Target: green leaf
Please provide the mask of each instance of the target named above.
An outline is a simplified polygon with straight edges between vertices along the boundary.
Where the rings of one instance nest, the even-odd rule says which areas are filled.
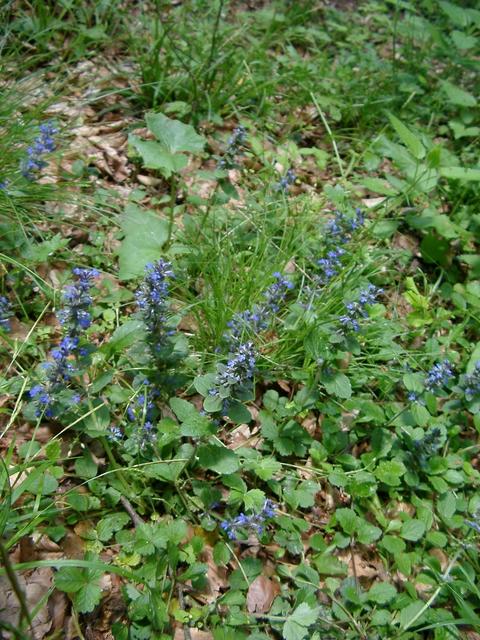
[[[117,353],[121,352],[125,349],[141,339],[144,334],[144,324],[139,320],[127,320],[112,333],[108,342],[100,348],[100,351],[105,353],[108,358]]]
[[[404,629],[408,628],[415,618],[417,624],[423,619],[423,615],[418,618],[416,618],[419,612],[423,609],[427,610],[422,600],[418,600],[411,603],[406,607],[401,610],[399,618],[400,626],[403,630]]]
[[[212,433],[213,425],[208,417],[200,414],[194,406],[186,400],[176,397],[172,397],[169,402],[170,405],[177,417],[182,423],[181,428],[181,434],[185,437],[194,437],[199,438]]]
[[[99,603],[101,599],[102,590],[98,584],[90,583],[83,586],[80,590],[76,592],[73,599],[76,609],[81,613],[87,613],[93,611],[94,609]]]
[[[102,592],[97,582],[102,572],[96,569],[87,569],[72,567],[61,567],[55,575],[55,586],[60,590],[69,593],[74,593],[73,602],[80,613],[86,613],[92,611],[100,601]]]
[[[335,510],[335,516],[338,522],[342,528],[344,532],[351,536],[355,532],[359,519],[358,517],[352,509],[344,508]]]
[[[126,207],[121,219],[121,226],[125,236],[118,253],[119,257],[119,278],[124,281],[142,275],[147,263],[153,262],[162,256],[162,248],[168,238],[169,224],[167,220],[159,218],[154,212],[142,209],[131,202]]]
[[[406,546],[405,542],[400,538],[396,536],[386,534],[382,539],[380,545],[393,555],[397,555],[401,553],[405,550]]]
[[[129,134],[129,141],[142,158],[143,165],[147,168],[152,169],[157,169],[168,179],[173,173],[177,173],[187,166],[188,162],[187,156],[180,154],[173,154],[158,142],[149,140],[143,140],[133,134]]]
[[[193,383],[196,390],[200,394],[205,397],[209,397],[209,392],[214,386],[216,378],[216,374],[210,373],[211,374],[200,375],[195,378]]]
[[[246,424],[251,423],[252,417],[248,409],[240,402],[234,400],[230,402],[228,409],[227,415],[231,420],[237,424]]]
[[[454,179],[466,182],[473,181],[480,181],[480,168],[469,168],[459,167],[453,166],[455,167],[444,167],[440,168],[440,173],[444,178]]]
[[[382,530],[378,527],[364,520],[361,520],[357,528],[357,533],[356,537],[359,543],[367,545],[367,544],[371,544],[380,538],[382,534]]]
[[[385,582],[380,582],[374,584],[370,589],[368,593],[368,599],[373,602],[380,604],[385,604],[389,602],[396,596],[397,592],[394,586],[389,583]]]
[[[378,480],[390,486],[399,486],[401,483],[401,477],[406,473],[406,467],[400,460],[391,460],[389,461],[382,461],[378,466],[374,473]]]
[[[61,567],[55,575],[55,585],[57,589],[69,593],[75,592],[81,589],[85,582],[84,569],[72,567]]]
[[[212,470],[220,474],[231,474],[238,470],[240,466],[239,459],[233,451],[225,447],[214,445],[202,445],[197,449],[197,454],[200,466],[204,468]]]
[[[391,123],[401,140],[410,151],[415,158],[420,159],[425,158],[425,148],[420,140],[397,118],[392,114],[388,114]]]
[[[324,553],[314,559],[314,563],[317,570],[319,574],[334,576],[338,576],[347,574],[347,566],[336,557],[328,553]]]
[[[114,532],[121,530],[130,521],[130,517],[128,514],[120,512],[120,513],[109,514],[99,521],[96,528],[98,537],[102,542],[106,542],[112,538]]]
[[[91,454],[88,450],[85,450],[80,458],[75,461],[75,471],[78,476],[85,479],[90,479],[96,476],[97,472],[97,465],[94,461]]]
[[[470,93],[464,90],[449,82],[445,80],[441,82],[441,86],[448,99],[452,104],[463,107],[475,107],[477,102],[474,96]]]
[[[160,113],[148,113],[145,118],[149,131],[173,154],[181,151],[195,153],[201,152],[205,145],[205,138],[196,133],[195,129],[190,125],[185,124],[177,120],[171,119]]]
[[[415,519],[411,519],[403,523],[402,528],[399,534],[405,539],[411,541],[416,541],[422,538],[425,532],[426,528],[425,524],[421,520]]]
[[[261,459],[252,463],[252,469],[255,474],[261,479],[265,481],[273,478],[273,476],[281,471],[282,467],[281,463],[272,457],[262,457]]]
[[[46,262],[53,253],[67,246],[69,242],[69,238],[63,238],[60,234],[56,234],[51,239],[38,243],[29,243],[26,248],[22,250],[21,254],[29,261],[35,263],[39,263]]]
[[[346,375],[340,372],[335,372],[323,371],[321,377],[321,381],[326,389],[327,393],[331,394],[343,399],[349,399],[352,394],[352,389],[350,381]]]
[[[455,45],[459,50],[464,51],[472,48],[476,46],[478,42],[478,38],[457,30],[453,30],[450,35]]]
[[[302,640],[308,635],[308,627],[315,623],[320,613],[320,607],[311,607],[306,603],[301,603],[287,619],[283,627],[282,633],[284,640]]]

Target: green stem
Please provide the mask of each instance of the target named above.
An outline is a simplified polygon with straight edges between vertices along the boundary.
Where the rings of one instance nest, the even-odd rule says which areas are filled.
[[[174,212],[177,193],[177,186],[178,182],[176,177],[173,175],[171,180],[170,189],[169,219],[169,223],[167,241],[166,243],[167,249],[170,245],[173,232],[174,222]]]

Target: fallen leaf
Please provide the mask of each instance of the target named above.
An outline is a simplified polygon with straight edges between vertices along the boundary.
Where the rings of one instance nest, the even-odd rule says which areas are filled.
[[[269,611],[275,598],[280,592],[280,585],[275,581],[260,574],[250,585],[247,594],[247,608],[250,613],[265,613]]]

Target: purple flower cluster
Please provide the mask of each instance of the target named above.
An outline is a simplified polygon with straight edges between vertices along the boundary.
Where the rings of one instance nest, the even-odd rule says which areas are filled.
[[[480,361],[476,361],[474,369],[471,374],[464,374],[461,378],[459,386],[464,391],[465,397],[467,401],[471,401],[475,398],[480,397]]]
[[[145,276],[143,281],[136,293],[137,304],[147,331],[149,344],[154,355],[166,344],[168,337],[172,335],[175,331],[169,329],[167,323],[168,307],[167,300],[169,293],[169,286],[168,279],[174,276],[170,263],[162,259],[160,259],[154,263],[147,264],[145,268]]]
[[[54,136],[58,131],[52,123],[48,122],[39,126],[40,135],[35,138],[33,145],[27,148],[27,158],[22,161],[21,166],[21,172],[23,176],[29,180],[35,179],[35,174],[47,165],[42,156],[55,150],[56,146]]]
[[[8,179],[4,179],[6,180],[0,181],[0,189],[1,191],[5,191],[7,188],[9,183]]]
[[[40,416],[43,412],[47,417],[52,417],[54,413],[54,405],[60,392],[71,379],[75,372],[71,358],[84,354],[84,350],[79,347],[79,335],[91,325],[91,316],[88,309],[92,302],[89,292],[93,284],[92,280],[98,276],[98,271],[92,269],[74,268],[73,273],[77,280],[74,284],[68,286],[64,289],[62,297],[65,306],[56,314],[64,329],[65,334],[58,346],[51,351],[51,360],[42,365],[46,379],[44,383],[37,384],[29,392],[29,396],[36,402],[36,415]],[[79,396],[74,395],[71,401],[75,403],[80,401]]]
[[[74,283],[65,287],[62,296],[63,308],[57,313],[57,317],[62,326],[69,336],[74,336],[78,335],[89,327],[91,323],[91,315],[89,310],[93,301],[90,295],[90,290],[93,285],[93,280],[99,276],[99,272],[95,269],[76,268],[71,271],[77,279]]]
[[[443,387],[453,378],[454,374],[452,365],[447,358],[445,360],[432,366],[432,367],[427,373],[424,384],[426,389],[432,392]]]
[[[123,433],[121,429],[117,426],[116,425],[112,425],[109,429],[109,433],[107,435],[108,440],[112,441],[113,442],[119,442],[123,437]]]
[[[231,520],[226,520],[222,522],[220,526],[226,533],[229,539],[233,541],[238,540],[238,531],[246,531],[246,530],[259,536],[264,532],[266,521],[276,516],[276,506],[270,499],[266,499],[261,511],[256,514],[248,515],[241,513],[235,518]]]
[[[227,342],[234,342],[239,341],[244,331],[246,331],[257,334],[267,328],[272,317],[280,310],[280,306],[285,300],[289,290],[293,289],[294,285],[278,271],[273,274],[276,281],[263,292],[264,301],[259,304],[254,305],[252,309],[234,314],[232,320],[227,323],[229,330],[224,336]]]
[[[236,390],[245,386],[252,381],[254,375],[256,363],[256,352],[252,341],[239,345],[236,352],[228,361],[226,365],[222,364],[218,365],[218,372],[215,381],[214,386],[210,391],[210,396],[219,396],[222,398],[227,398],[232,396]]]
[[[136,424],[137,428],[135,432],[135,436],[139,442],[141,448],[154,441],[155,437],[154,428],[156,409],[154,402],[154,398],[158,396],[159,392],[154,388],[147,379],[143,383],[146,387],[136,397],[133,403],[132,401],[127,408],[127,414],[129,421]]]
[[[281,191],[285,193],[289,191],[290,186],[294,183],[297,177],[292,169],[288,169],[284,176],[280,180],[274,187],[275,191]]]
[[[10,326],[10,318],[13,314],[10,302],[5,296],[0,296],[0,327],[6,331],[10,331],[11,327]]]
[[[232,134],[229,139],[227,148],[223,156],[218,163],[218,168],[223,169],[230,169],[236,167],[236,155],[240,153],[247,139],[246,128],[240,125],[234,129]]]
[[[369,317],[367,307],[376,303],[377,301],[377,297],[383,293],[383,290],[371,284],[367,288],[361,291],[357,301],[349,302],[345,304],[346,313],[338,318],[345,332],[358,332],[360,329],[360,319]]]
[[[342,270],[342,258],[347,251],[341,246],[348,243],[352,238],[353,233],[361,227],[364,223],[364,216],[360,209],[356,209],[355,217],[349,217],[340,212],[336,212],[334,218],[328,221],[324,229],[326,249],[323,257],[319,258],[317,262],[320,272],[316,279],[318,285],[324,286]]]

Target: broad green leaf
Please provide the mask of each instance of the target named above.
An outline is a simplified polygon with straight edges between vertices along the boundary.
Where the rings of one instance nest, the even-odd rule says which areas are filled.
[[[334,576],[347,575],[347,566],[336,557],[328,553],[324,553],[319,556],[317,556],[314,560],[315,567],[320,574]]]
[[[81,613],[87,613],[92,612],[101,600],[102,590],[98,584],[92,583],[84,585],[80,590],[75,593],[73,599],[76,609]]]
[[[90,479],[96,476],[97,472],[97,465],[94,461],[91,454],[88,450],[85,450],[80,458],[75,461],[75,471],[78,476],[85,479]]]
[[[366,545],[371,544],[380,538],[382,534],[382,530],[378,527],[364,520],[360,520],[357,528],[356,539],[362,544]]]
[[[331,394],[343,399],[349,399],[352,394],[352,389],[351,384],[347,376],[340,372],[335,372],[331,373],[327,371],[323,371],[321,377],[321,381],[326,389],[327,393]]]
[[[396,596],[397,592],[394,586],[389,583],[385,582],[380,582],[373,585],[368,592],[368,598],[369,600],[378,604],[385,604],[389,602]]]
[[[478,38],[457,30],[453,30],[450,35],[455,45],[459,50],[464,51],[472,48],[476,46],[478,42]]]
[[[63,238],[60,234],[56,234],[50,239],[43,242],[37,243],[32,242],[27,245],[26,248],[21,251],[21,255],[26,258],[30,262],[37,263],[46,262],[53,253],[67,246],[69,242],[69,238]]]
[[[156,260],[162,256],[162,248],[168,237],[169,224],[167,220],[158,217],[154,212],[142,209],[131,202],[127,206],[121,219],[121,226],[125,237],[118,252],[119,258],[119,278],[124,281],[142,275],[147,264]]]
[[[359,519],[358,517],[352,509],[344,508],[335,510],[335,516],[338,522],[342,528],[344,532],[351,536],[355,532]]]
[[[388,116],[392,125],[403,143],[405,144],[415,158],[420,159],[425,158],[425,148],[422,143],[412,131],[407,127],[397,118],[393,114],[389,114]]]
[[[470,93],[445,80],[441,82],[441,86],[449,101],[452,104],[463,107],[475,107],[477,102],[475,97]]]
[[[443,11],[450,19],[455,26],[462,27],[468,26],[470,20],[467,13],[465,9],[460,6],[444,0],[439,2],[439,5]]]
[[[307,603],[301,603],[287,619],[282,629],[282,633],[284,640],[302,640],[308,635],[308,627],[315,623],[320,613],[320,607],[311,608]]]
[[[102,542],[106,542],[112,538],[113,534],[121,529],[130,522],[130,516],[122,512],[110,514],[102,518],[98,523],[96,528],[98,537]]]
[[[237,424],[246,424],[251,423],[252,417],[248,409],[241,402],[235,401],[230,401],[227,413],[227,415],[231,420]]]
[[[211,434],[213,425],[208,417],[200,414],[194,406],[186,400],[176,397],[172,397],[169,402],[172,409],[182,424],[181,427],[181,434],[185,437],[192,437],[199,438]]]
[[[171,119],[160,113],[148,113],[145,118],[149,131],[173,154],[181,151],[186,152],[197,153],[202,151],[205,145],[205,138],[197,133],[193,127],[177,120]]]
[[[99,349],[106,354],[107,358],[110,357],[116,353],[119,353],[136,342],[142,339],[144,335],[144,324],[139,320],[127,320],[112,333],[108,342]]]
[[[225,447],[214,445],[202,445],[197,449],[197,454],[200,466],[206,469],[212,470],[220,474],[231,474],[238,470],[240,466],[239,459],[233,451]]]
[[[160,170],[167,180],[172,174],[180,171],[188,165],[188,157],[183,154],[173,154],[161,144],[159,142],[148,140],[143,140],[131,133],[128,140],[141,156],[143,163],[146,168]]]
[[[405,465],[400,460],[391,460],[389,461],[382,461],[378,466],[374,473],[378,480],[390,486],[399,486],[401,483],[401,476],[405,475],[406,469]]]
[[[442,167],[440,169],[440,173],[444,178],[454,179],[467,182],[472,181],[480,181],[480,168],[451,167]]]
[[[402,539],[396,536],[386,534],[382,539],[380,545],[393,555],[397,555],[405,550],[406,544]]]
[[[415,519],[411,519],[403,523],[402,528],[399,534],[405,539],[411,541],[416,541],[420,539],[424,535],[426,528],[425,524],[421,520]]]
[[[399,618],[400,626],[403,629],[407,629],[414,621],[418,623],[423,617],[423,615],[417,618],[417,616],[422,609],[429,610],[425,607],[425,603],[421,600],[416,600],[401,610]]]

